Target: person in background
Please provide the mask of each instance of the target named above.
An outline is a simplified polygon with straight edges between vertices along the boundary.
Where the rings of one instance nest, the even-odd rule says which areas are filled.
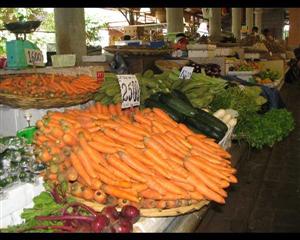
[[[251,35],[256,36],[260,35],[259,34],[258,31],[259,30],[258,27],[254,26],[252,29]]]
[[[274,39],[274,38],[271,33],[269,29],[264,29],[263,32],[264,40],[271,41],[275,40]]]

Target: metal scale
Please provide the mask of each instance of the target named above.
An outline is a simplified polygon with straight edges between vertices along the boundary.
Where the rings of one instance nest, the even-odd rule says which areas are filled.
[[[8,41],[6,42],[7,62],[7,69],[23,69],[28,67],[30,65],[28,65],[26,56],[25,51],[26,49],[39,50],[39,48],[33,43],[27,40],[26,39],[26,34],[33,33],[40,26],[41,22],[42,21],[28,21],[24,22],[16,22],[5,24],[5,28],[12,33],[16,34],[16,40]]]

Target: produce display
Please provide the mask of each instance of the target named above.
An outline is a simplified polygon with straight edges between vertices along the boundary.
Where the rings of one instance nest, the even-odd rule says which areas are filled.
[[[191,79],[187,80],[179,79],[180,71],[176,70],[170,71],[166,71],[161,74],[154,74],[152,70],[147,70],[143,75],[139,74],[135,74],[138,80],[141,92],[141,104],[154,93],[159,92],[169,93],[174,89],[178,89],[187,95],[193,106],[199,108],[207,107],[213,99],[215,94],[223,90],[227,84],[227,81],[219,78],[212,77],[199,73],[193,73]],[[101,88],[94,99],[106,105],[109,104],[116,104],[121,102],[121,96],[120,89],[116,75],[112,74],[106,74],[105,79]]]
[[[35,157],[33,153],[33,149],[31,145],[27,144],[25,139],[16,137],[2,137],[0,140],[0,192],[4,190],[7,187],[12,186],[14,183],[21,182],[31,183],[35,181],[36,173],[44,169],[44,165],[35,162]]]
[[[191,61],[190,63],[185,66],[189,66],[194,67],[194,71],[193,72],[197,73],[201,73],[203,68],[206,75],[214,77],[220,77],[221,73],[221,67],[217,64],[212,64],[214,63],[208,64],[198,64],[194,62]]]
[[[89,76],[85,75],[74,76],[70,76],[55,74],[20,74],[16,75],[6,75],[2,81],[0,81],[0,93],[18,95],[26,97],[41,97],[46,98],[67,97],[71,97],[79,95],[83,95],[96,92],[100,86],[99,82],[93,78]]]
[[[238,112],[232,109],[220,109],[212,115],[224,122],[228,127],[233,128],[236,126],[237,122]]]
[[[44,184],[47,191],[43,191],[37,196],[33,198],[34,207],[25,209],[21,215],[22,219],[24,219],[24,223],[15,226],[11,226],[5,229],[0,229],[0,232],[4,233],[6,232],[10,233],[39,232],[74,233],[82,233],[86,232],[97,233],[128,233],[133,231],[133,225],[139,218],[140,213],[138,209],[129,205],[124,206],[119,212],[112,206],[105,207],[101,212],[97,212],[85,205],[77,202],[66,195],[66,185],[56,185],[51,187],[46,184]]]
[[[68,182],[68,194],[96,203],[121,207],[130,204],[138,208],[155,208],[160,209],[186,206],[205,199],[224,204],[227,196],[225,189],[232,183],[236,183],[235,171],[230,162],[230,154],[224,150],[212,139],[200,134],[196,134],[183,124],[177,123],[163,111],[157,108],[131,111],[127,110],[121,110],[120,104],[104,106],[98,103],[84,110],[73,109],[62,112],[49,112],[37,124],[38,129],[35,140],[37,159],[47,165],[47,169],[44,174],[45,182]]]
[[[252,71],[259,70],[259,65],[253,61],[241,61],[243,62],[238,62],[234,64],[235,65],[229,67],[229,71],[236,71],[240,72],[247,71]]]
[[[267,71],[262,71],[258,73],[259,74],[253,76],[253,78],[249,81],[254,81],[255,83],[264,84],[272,83],[280,78],[280,75],[278,71],[272,71],[269,69],[265,70]]]
[[[177,90],[173,90],[172,93],[157,93],[151,96],[145,102],[145,107],[155,108],[159,108],[166,112],[172,119],[179,123],[183,123],[192,130],[197,133],[200,133],[212,138],[216,139],[217,141],[221,141],[225,135],[228,129],[224,123],[205,111],[193,107],[191,103],[183,93]]]

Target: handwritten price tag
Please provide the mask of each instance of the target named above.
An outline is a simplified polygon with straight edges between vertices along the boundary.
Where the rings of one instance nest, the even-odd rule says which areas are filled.
[[[180,79],[190,79],[192,75],[194,68],[195,67],[185,66],[184,66],[181,71],[180,75],[179,76]]]
[[[140,104],[140,90],[138,81],[135,75],[117,75],[120,87],[122,100],[122,109],[137,106],[141,105]]]
[[[25,49],[25,53],[27,64],[30,65],[40,66],[44,66],[43,57],[42,51],[38,50],[29,49]]]

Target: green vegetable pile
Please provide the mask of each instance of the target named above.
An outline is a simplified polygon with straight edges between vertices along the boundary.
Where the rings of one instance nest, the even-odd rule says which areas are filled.
[[[255,114],[249,115],[248,118],[241,122],[236,128],[236,132],[238,139],[244,139],[253,147],[260,149],[264,146],[273,146],[275,143],[280,141],[285,137],[293,130],[295,125],[294,120],[292,114],[285,109],[273,109],[263,115]]]
[[[177,89],[184,92],[194,107],[199,108],[207,107],[211,102],[216,94],[222,91],[227,84],[227,81],[219,78],[212,77],[199,73],[193,73],[191,79],[185,80],[179,78],[180,72],[175,69],[171,71],[166,71],[160,74],[154,74],[152,70],[145,71],[144,74],[135,74],[139,82],[141,97],[141,104],[153,94],[158,93],[156,92],[168,93],[175,89]],[[106,74],[105,79],[101,88],[95,97],[95,100],[100,102],[105,105],[114,104],[121,102],[121,93],[116,74]]]
[[[40,171],[40,170],[44,169],[44,165],[35,162],[35,159],[32,146],[26,143],[26,139],[22,138],[14,137],[2,137],[0,140],[0,191],[16,182],[34,182],[36,175],[35,173]]]
[[[234,86],[219,92],[213,100],[210,106],[211,110],[215,112],[220,109],[233,109],[239,112],[239,121],[242,121],[250,116],[260,110],[262,105],[268,101],[264,97],[260,96],[262,92],[261,88],[256,86],[243,86],[243,88],[237,87],[239,86]]]
[[[273,81],[279,79],[280,77],[280,75],[278,71],[272,71],[269,69],[265,70],[267,71],[262,71],[257,75],[262,79],[269,79]]]

